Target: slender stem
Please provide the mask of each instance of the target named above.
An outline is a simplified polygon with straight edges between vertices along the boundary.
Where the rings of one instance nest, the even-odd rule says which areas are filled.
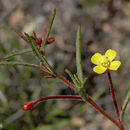
[[[37,100],[36,101],[27,103],[25,105],[27,104],[30,105],[30,103],[32,104],[30,108],[30,110],[33,106],[34,108],[34,105],[40,102],[52,99],[71,99],[78,100],[82,100],[82,97],[78,96],[70,95],[61,95],[57,96],[54,96],[44,97]],[[114,119],[106,113],[105,113],[103,109],[101,109],[89,96],[86,98],[86,102],[87,101],[93,106],[100,112],[109,119],[116,125],[119,127],[119,123]]]
[[[111,75],[109,71],[107,73],[110,85],[110,87],[112,95],[114,105],[117,117],[120,124],[120,126],[121,130],[124,130],[124,128],[122,123],[120,119],[120,115],[117,103],[116,99],[113,85]]]
[[[10,66],[8,65],[13,66],[19,66],[17,65],[21,66],[24,66],[37,68],[41,68],[39,65],[27,63],[26,62],[16,61],[10,62],[6,61],[2,61],[1,63],[0,61],[0,66],[2,65],[6,65]]]
[[[117,103],[114,90],[111,76],[110,72],[106,73],[108,74],[109,84],[110,82],[110,87],[112,95],[114,105],[117,116],[117,117],[120,122],[120,115]]]
[[[86,97],[86,101],[90,103],[95,109],[101,113],[107,118],[111,121],[119,128],[120,128],[120,124],[112,117],[108,114],[99,106],[88,96]],[[76,88],[74,87],[76,86],[71,83],[65,78],[61,76],[58,78],[61,80],[70,87],[72,88]],[[122,130],[123,130],[123,129],[122,128]]]
[[[83,99],[79,96],[67,95],[60,95],[58,96],[54,96],[44,97],[37,100],[33,102],[33,104],[37,104],[39,102],[48,100],[53,99],[70,99],[81,100]]]
[[[44,97],[37,100],[31,103],[33,104],[31,108],[30,109],[33,107],[34,107],[34,105],[40,102],[52,99],[70,99],[81,100],[83,99],[79,96],[67,95],[62,95],[58,96],[54,96]],[[114,119],[106,113],[105,113],[103,109],[101,109],[89,96],[86,98],[86,102],[87,101],[99,111],[105,116],[109,119],[116,125],[119,127],[119,123]]]
[[[12,53],[12,54],[6,56],[0,59],[0,61],[8,60],[8,59],[18,55],[26,54],[27,53],[32,52],[32,49],[27,49],[20,51],[20,50]]]
[[[101,113],[110,120],[118,127],[120,128],[120,124],[113,118],[108,114],[100,107],[88,96],[87,97],[86,101],[88,101],[95,109]]]
[[[31,109],[35,106],[34,105],[40,102],[52,99],[72,99],[77,100],[81,100],[83,99],[79,96],[67,95],[61,95],[59,96],[54,96],[44,97],[37,100],[33,102],[29,102],[24,104],[23,106],[23,110],[26,111]]]

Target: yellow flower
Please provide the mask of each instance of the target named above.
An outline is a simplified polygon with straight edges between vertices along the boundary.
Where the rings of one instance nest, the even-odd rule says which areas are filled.
[[[92,56],[91,61],[92,63],[96,65],[93,69],[93,71],[99,74],[101,74],[105,72],[105,71],[110,69],[111,70],[117,70],[121,64],[121,62],[119,61],[113,61],[113,60],[116,56],[116,51],[115,51],[111,49],[110,49],[106,51],[105,55],[101,55],[100,53],[96,53]]]

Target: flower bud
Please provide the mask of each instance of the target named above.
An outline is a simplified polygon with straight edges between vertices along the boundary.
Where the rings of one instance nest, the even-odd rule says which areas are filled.
[[[50,37],[49,39],[48,37],[47,44],[50,44],[54,42],[55,41],[54,37]]]
[[[42,42],[42,39],[40,37],[37,42],[37,45],[40,46],[41,46]]]
[[[34,105],[34,103],[30,102],[29,103],[25,103],[23,106],[23,110],[26,111],[31,109]]]

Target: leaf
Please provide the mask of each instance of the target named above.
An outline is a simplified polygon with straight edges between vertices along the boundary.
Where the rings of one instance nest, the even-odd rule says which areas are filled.
[[[17,65],[24,66],[37,68],[41,68],[41,67],[37,65],[24,62],[16,61],[11,62],[3,61],[1,63],[0,61],[0,65],[4,65],[17,66]]]
[[[75,79],[79,85],[80,87],[81,85],[81,83],[79,79],[75,73],[74,75],[73,75]]]
[[[74,77],[72,73],[70,73],[72,72],[67,69],[65,69],[65,71],[70,77],[75,85],[78,87],[79,85],[77,81]]]
[[[7,60],[15,56],[20,55],[27,53],[32,52],[32,49],[24,49],[26,50],[12,52],[12,53],[0,59],[0,61]]]
[[[65,71],[71,78],[73,82],[76,86],[77,87],[78,87],[76,91],[79,91],[79,87],[82,88],[83,88],[87,80],[87,78],[84,79],[83,76],[82,64],[81,55],[81,27],[79,24],[77,32],[76,47],[76,62],[77,70],[77,74],[75,74],[73,75],[70,71],[66,69]]]
[[[78,77],[82,84],[83,82],[83,75],[82,66],[81,53],[81,27],[79,24],[77,32],[76,46],[76,59],[77,73]]]
[[[124,103],[122,107],[121,114],[120,115],[121,121],[123,121],[125,112],[128,104],[130,100],[130,88],[129,91],[126,96]]]
[[[45,49],[47,41],[49,37],[49,36],[52,26],[56,13],[56,9],[54,9],[54,11],[50,20],[46,27],[45,27],[43,36],[42,40],[44,41],[42,45],[43,49],[43,53],[45,54]]]
[[[82,83],[81,87],[85,87],[84,86],[88,78],[86,77],[85,77],[83,82]]]

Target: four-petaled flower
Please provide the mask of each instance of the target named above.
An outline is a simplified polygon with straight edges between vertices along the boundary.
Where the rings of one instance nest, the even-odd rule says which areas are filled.
[[[121,62],[119,61],[113,61],[113,60],[116,56],[116,51],[112,50],[113,49],[108,49],[105,54],[106,55],[101,55],[100,53],[96,53],[92,56],[91,61],[92,63],[96,65],[93,69],[93,71],[99,74],[101,74],[110,69],[111,70],[117,70],[121,64]]]

